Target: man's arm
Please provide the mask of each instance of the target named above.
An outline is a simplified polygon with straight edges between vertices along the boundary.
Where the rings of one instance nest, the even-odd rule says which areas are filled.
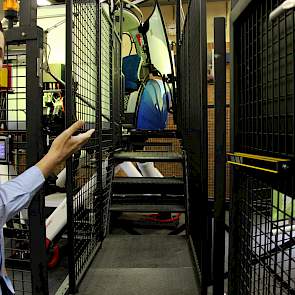
[[[83,121],[78,121],[75,123],[56,138],[53,142],[49,152],[35,165],[40,169],[44,176],[44,177],[48,177],[51,172],[62,162],[64,161],[77,151],[88,141],[95,130],[92,129],[82,134],[76,135],[78,136],[73,136],[79,129],[83,127],[84,123]]]
[[[24,173],[0,186],[0,226],[2,226],[19,211],[28,206],[33,197],[42,186],[45,180],[55,169],[60,163],[64,161],[83,146],[90,138],[94,131],[93,129],[88,131],[85,133],[74,136],[72,135],[76,132],[84,125],[84,121],[78,121],[72,125],[69,129],[66,130],[55,139],[48,153],[33,167],[25,171]]]
[[[10,219],[17,213],[25,207],[27,207],[35,194],[42,186],[45,180],[45,179],[39,168],[34,166],[12,180],[7,182],[0,186],[0,225],[1,227]]]

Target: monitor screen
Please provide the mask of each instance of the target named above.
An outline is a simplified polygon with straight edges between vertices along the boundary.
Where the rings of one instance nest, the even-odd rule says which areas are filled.
[[[7,156],[6,151],[6,142],[4,141],[0,141],[0,160],[6,160],[6,154]]]

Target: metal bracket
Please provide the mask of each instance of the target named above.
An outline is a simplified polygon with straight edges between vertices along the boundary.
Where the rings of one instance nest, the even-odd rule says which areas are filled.
[[[43,29],[39,27],[23,26],[21,27],[15,27],[8,30],[4,32],[6,42],[11,44],[15,43],[19,43],[23,42],[23,43],[30,40],[39,40],[40,44],[39,43],[40,48],[43,48]]]
[[[275,174],[278,174],[283,172],[287,172],[291,167],[291,160],[289,159],[277,158],[262,156],[253,154],[249,154],[236,152],[234,153],[228,153],[227,155],[228,159],[227,163],[230,164],[247,168],[258,170]]]

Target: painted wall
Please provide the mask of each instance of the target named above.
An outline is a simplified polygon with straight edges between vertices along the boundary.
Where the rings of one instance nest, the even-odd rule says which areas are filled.
[[[45,30],[50,28],[50,32],[48,34],[48,43],[50,47],[49,63],[60,63],[65,64],[65,44],[66,40],[65,25],[65,5],[51,6],[42,7],[38,8],[38,17],[37,24]],[[58,25],[55,29],[52,27]]]
[[[230,22],[230,6],[231,8],[230,0],[226,0],[220,1],[207,2],[207,29],[208,43],[213,42],[214,36],[214,17],[226,17],[227,31],[227,42],[231,41],[230,40],[229,28]],[[175,27],[176,15],[175,7],[172,5],[161,6],[161,10],[163,15],[167,30],[168,36],[171,41],[175,41],[176,33]],[[146,19],[152,11],[153,7],[143,7],[141,9]],[[187,6],[186,3],[183,7],[185,12],[187,11]]]
[[[65,63],[65,23],[50,31],[48,35],[48,42],[51,48],[51,52],[49,60],[50,63]],[[213,42],[214,36],[214,17],[218,16],[227,17],[227,26],[229,30],[229,23],[230,1],[207,2],[207,27],[208,43]],[[38,10],[38,25],[42,27],[45,30],[55,25],[61,21],[65,20],[65,5],[60,5],[56,6],[40,7]],[[167,30],[168,36],[171,41],[175,41],[176,29],[175,23],[176,13],[174,5],[166,5],[161,7],[164,19]],[[141,7],[145,20],[152,13],[153,7]],[[227,42],[229,42],[229,31],[228,29]],[[188,6],[184,5],[184,10],[186,10]]]
[[[215,2],[208,2],[207,5],[207,33],[208,43],[214,42],[214,17],[226,17],[227,28],[229,29],[229,11],[230,3],[225,1],[217,1]],[[227,30],[227,42],[229,42],[230,38],[229,34],[229,30]]]

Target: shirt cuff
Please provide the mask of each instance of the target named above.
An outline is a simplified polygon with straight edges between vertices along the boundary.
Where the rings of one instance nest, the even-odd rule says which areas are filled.
[[[30,168],[27,170],[32,170],[32,174],[36,176],[36,180],[37,178],[40,182],[44,183],[45,182],[45,178],[42,172],[37,166],[34,166]]]
[[[25,171],[22,175],[22,178],[23,182],[26,187],[26,191],[29,192],[34,192],[40,188],[43,184],[45,182],[45,178],[41,171],[37,166],[33,166]]]

